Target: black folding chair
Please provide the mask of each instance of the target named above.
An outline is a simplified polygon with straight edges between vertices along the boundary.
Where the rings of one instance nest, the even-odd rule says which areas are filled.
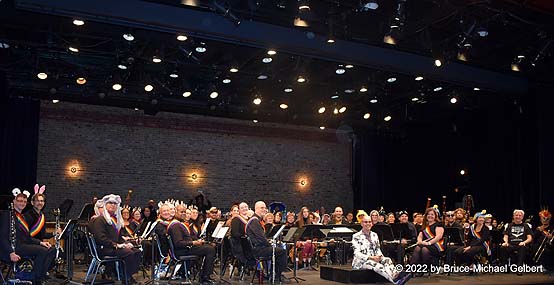
[[[86,283],[91,274],[94,273],[90,285],[94,284],[96,277],[101,266],[104,264],[114,263],[118,280],[121,280],[120,265],[123,269],[123,276],[125,285],[128,285],[128,281],[126,269],[124,260],[122,258],[115,256],[105,256],[101,257],[98,255],[97,246],[93,234],[89,233],[86,233],[86,237],[92,259],[91,263],[87,271],[84,282]]]

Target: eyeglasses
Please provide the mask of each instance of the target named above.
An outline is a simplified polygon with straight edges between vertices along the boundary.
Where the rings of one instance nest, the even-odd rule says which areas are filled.
[[[449,214],[445,216],[449,217],[454,217],[454,215],[452,214]]]

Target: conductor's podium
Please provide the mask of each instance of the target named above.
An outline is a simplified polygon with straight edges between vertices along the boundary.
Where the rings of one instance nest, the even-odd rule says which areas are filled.
[[[355,270],[349,265],[320,265],[320,277],[321,279],[333,281],[343,283],[355,283],[359,284],[370,283],[388,283],[388,280],[378,274],[372,270],[363,269],[361,270]]]

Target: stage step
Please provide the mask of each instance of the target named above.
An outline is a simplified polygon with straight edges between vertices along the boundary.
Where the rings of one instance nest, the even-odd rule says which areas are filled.
[[[381,283],[388,282],[385,278],[376,273],[372,270],[362,269],[364,270],[353,270],[351,266],[347,265],[339,265],[335,266],[322,265],[320,268],[320,277],[321,279],[333,281],[343,283],[355,283],[359,284],[370,283]]]

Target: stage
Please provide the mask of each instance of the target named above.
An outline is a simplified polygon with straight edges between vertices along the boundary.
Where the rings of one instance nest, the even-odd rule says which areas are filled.
[[[544,274],[530,274],[519,276],[512,274],[481,274],[470,276],[463,274],[454,274],[450,276],[442,275],[434,275],[415,278],[411,279],[407,284],[431,285],[446,284],[478,284],[482,285],[503,284],[554,284],[554,277]],[[312,284],[333,285],[346,284],[338,282],[326,280],[320,278],[320,271],[312,270],[299,270],[297,275],[306,281],[300,281],[301,284]],[[80,282],[84,277],[86,269],[85,265],[76,265],[74,281]],[[235,277],[231,280],[231,284],[250,284],[251,276],[246,276],[242,282]],[[181,282],[174,280],[169,281],[163,280],[153,284],[181,284]],[[143,278],[142,274],[134,275],[141,285],[148,280]],[[348,283],[351,284],[392,284],[388,282],[380,282],[378,283]],[[62,280],[53,279],[49,284],[61,284]],[[284,276],[291,277],[292,272],[286,272]],[[297,284],[293,279],[290,284]],[[343,266],[344,269],[349,268],[348,266]],[[264,284],[269,284],[269,282],[264,282]],[[99,283],[101,280],[97,280]]]

